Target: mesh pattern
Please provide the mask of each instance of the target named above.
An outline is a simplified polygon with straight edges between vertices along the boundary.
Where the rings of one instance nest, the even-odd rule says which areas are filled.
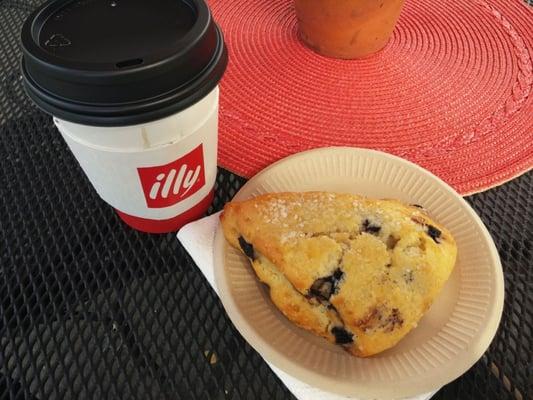
[[[36,3],[4,1],[0,4],[0,359],[0,399],[294,399],[261,358],[242,338],[232,325],[213,291],[173,235],[147,235],[125,228],[113,211],[98,198],[47,116],[38,111],[23,97],[18,70],[18,31],[23,20]],[[531,251],[533,196],[533,174],[529,173],[498,188],[469,198],[495,238],[505,270],[506,296],[504,316],[498,333],[488,352],[468,373],[439,391],[435,399],[533,399],[532,327],[533,321]],[[216,196],[209,213],[219,210],[243,184],[245,180],[220,169],[216,187]]]
[[[119,399],[206,398],[210,399],[291,398],[289,394],[258,355],[244,341],[231,325],[216,296],[173,235],[148,235],[125,229],[112,210],[97,197],[45,114],[35,113],[1,126],[0,145],[3,195],[0,199],[0,242],[3,249],[0,260],[0,297],[2,320],[0,334],[2,390],[17,392],[20,398],[59,399]],[[219,209],[243,182],[232,175],[221,173],[217,181],[216,196],[211,212]]]

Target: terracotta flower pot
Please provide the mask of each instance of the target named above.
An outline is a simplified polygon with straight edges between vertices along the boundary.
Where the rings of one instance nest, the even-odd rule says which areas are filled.
[[[377,52],[385,46],[393,31],[405,0],[295,0],[296,12],[298,20],[300,35],[305,44],[317,52],[323,55],[336,58],[349,59],[361,58]]]

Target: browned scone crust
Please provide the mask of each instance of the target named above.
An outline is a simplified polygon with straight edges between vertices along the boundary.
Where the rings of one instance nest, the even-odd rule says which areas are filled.
[[[225,236],[229,243],[247,254],[259,279],[270,287],[270,298],[286,317],[298,325],[343,346],[356,356],[370,356],[393,346],[413,328],[430,306],[453,270],[457,251],[455,241],[447,229],[433,220],[418,206],[407,206],[396,200],[373,200],[350,194],[319,192],[300,193],[272,193],[242,202],[230,202],[225,207],[221,219]]]

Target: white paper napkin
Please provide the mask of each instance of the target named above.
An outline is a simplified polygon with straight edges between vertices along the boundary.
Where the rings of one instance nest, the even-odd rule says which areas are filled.
[[[215,284],[213,256],[215,233],[219,223],[219,212],[203,219],[196,221],[185,226],[178,232],[177,237],[191,256],[214,290],[218,293],[218,290]],[[271,364],[267,363],[272,370],[295,396],[300,400],[340,400],[357,399],[353,397],[345,397],[325,392],[300,381],[275,367]],[[437,391],[410,398],[409,400],[429,400]]]

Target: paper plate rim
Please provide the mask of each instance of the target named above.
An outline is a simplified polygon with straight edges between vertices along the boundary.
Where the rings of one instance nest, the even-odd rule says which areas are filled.
[[[231,294],[230,286],[225,271],[225,262],[227,245],[220,224],[217,228],[214,247],[215,279],[221,301],[229,317],[243,337],[267,362],[313,387],[332,393],[345,396],[356,396],[364,398],[383,398],[396,399],[419,395],[436,390],[459,377],[471,368],[483,355],[495,336],[502,316],[504,303],[504,280],[502,267],[498,252],[490,234],[480,218],[468,203],[452,188],[442,180],[423,168],[409,161],[390,154],[371,149],[347,147],[322,147],[294,154],[278,161],[263,170],[247,182],[233,198],[241,201],[245,193],[268,173],[288,162],[300,158],[314,157],[324,152],[346,152],[356,156],[376,156],[402,163],[422,174],[428,179],[432,179],[444,190],[452,194],[456,201],[460,202],[481,231],[482,237],[486,244],[494,275],[495,295],[492,299],[491,312],[482,330],[476,335],[477,341],[468,350],[469,357],[461,363],[451,363],[449,368],[427,377],[433,377],[424,381],[416,381],[416,389],[411,389],[404,383],[402,389],[397,387],[398,382],[391,382],[391,387],[376,387],[372,384],[368,385],[354,384],[345,380],[336,380],[305,368],[282,354],[254,332],[254,328],[241,314]],[[411,380],[418,379],[414,376]]]

